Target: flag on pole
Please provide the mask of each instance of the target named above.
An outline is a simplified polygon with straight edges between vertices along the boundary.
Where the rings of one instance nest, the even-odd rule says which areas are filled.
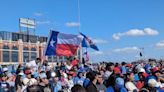
[[[139,54],[141,58],[143,56],[142,52],[144,51],[144,47],[140,48],[140,50],[141,50]]]
[[[84,53],[84,54],[86,57],[85,56],[85,61],[89,61],[89,56],[87,51],[87,47]]]
[[[77,35],[70,34],[66,34],[54,31],[51,31],[47,44],[47,47],[45,49],[45,55],[48,56],[56,55],[59,56],[72,56],[76,53],[77,49],[79,46],[81,42],[81,38]]]
[[[142,57],[142,53],[140,51],[140,57]]]
[[[82,47],[89,47],[95,50],[99,51],[98,47],[97,47],[91,39],[82,33],[80,33],[83,37],[82,43]]]

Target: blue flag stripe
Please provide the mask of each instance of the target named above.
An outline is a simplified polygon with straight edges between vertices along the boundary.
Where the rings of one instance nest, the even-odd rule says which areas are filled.
[[[59,32],[53,31],[51,31],[51,34],[49,38],[46,50],[45,55],[48,56],[56,55],[56,48],[57,40],[57,36]]]

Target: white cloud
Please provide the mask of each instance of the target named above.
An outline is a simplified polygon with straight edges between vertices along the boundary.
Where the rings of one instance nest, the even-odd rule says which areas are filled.
[[[95,52],[91,52],[90,55],[99,56],[100,55],[102,55],[105,54],[101,51],[93,51]]]
[[[115,40],[120,40],[120,36],[116,34],[113,34],[112,38]]]
[[[47,20],[45,21],[37,21],[37,24],[43,25],[48,24],[52,23],[51,22]]]
[[[123,37],[124,35],[131,36],[141,36],[145,35],[145,32],[142,30],[136,29],[132,29],[128,31],[124,33],[123,32]]]
[[[160,33],[158,31],[150,28],[145,28],[144,31],[147,35],[153,35],[151,36],[155,35],[158,35]]]
[[[136,52],[141,50],[139,48],[134,46],[135,47],[129,47],[121,48],[113,50],[114,52],[119,53],[131,53]]]
[[[164,48],[164,40],[161,41],[157,43],[156,42],[156,47],[159,48]]]
[[[143,30],[137,29],[132,29],[126,32],[121,33],[117,33],[113,34],[112,38],[115,40],[121,40],[119,39],[123,36],[146,36],[144,35],[153,36],[157,35],[160,33],[158,31],[150,28],[144,28]]]
[[[37,12],[36,13],[35,11],[34,16],[38,17],[43,16],[43,13]]]
[[[93,39],[93,42],[97,44],[104,44],[108,43],[108,41],[101,39]]]
[[[80,23],[76,22],[67,22],[65,25],[68,27],[76,27],[80,26]]]

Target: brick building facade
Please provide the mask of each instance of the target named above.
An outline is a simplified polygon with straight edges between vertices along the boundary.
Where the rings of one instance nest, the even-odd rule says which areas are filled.
[[[44,56],[44,49],[46,46],[47,37],[42,37],[34,35],[26,35],[19,33],[8,32],[4,31],[0,31],[0,64],[16,64],[31,61],[29,60],[34,60],[38,57],[48,60],[50,62],[58,61],[62,61],[66,59],[66,57],[62,56],[63,57],[53,56],[48,56],[50,57]]]

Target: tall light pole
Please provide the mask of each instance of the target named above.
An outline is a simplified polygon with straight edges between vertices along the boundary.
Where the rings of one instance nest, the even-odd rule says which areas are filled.
[[[80,24],[80,0],[77,0],[78,2],[77,1],[78,5],[78,33],[80,34],[81,25]],[[79,48],[80,52],[80,63],[82,63],[82,43],[81,43]]]

